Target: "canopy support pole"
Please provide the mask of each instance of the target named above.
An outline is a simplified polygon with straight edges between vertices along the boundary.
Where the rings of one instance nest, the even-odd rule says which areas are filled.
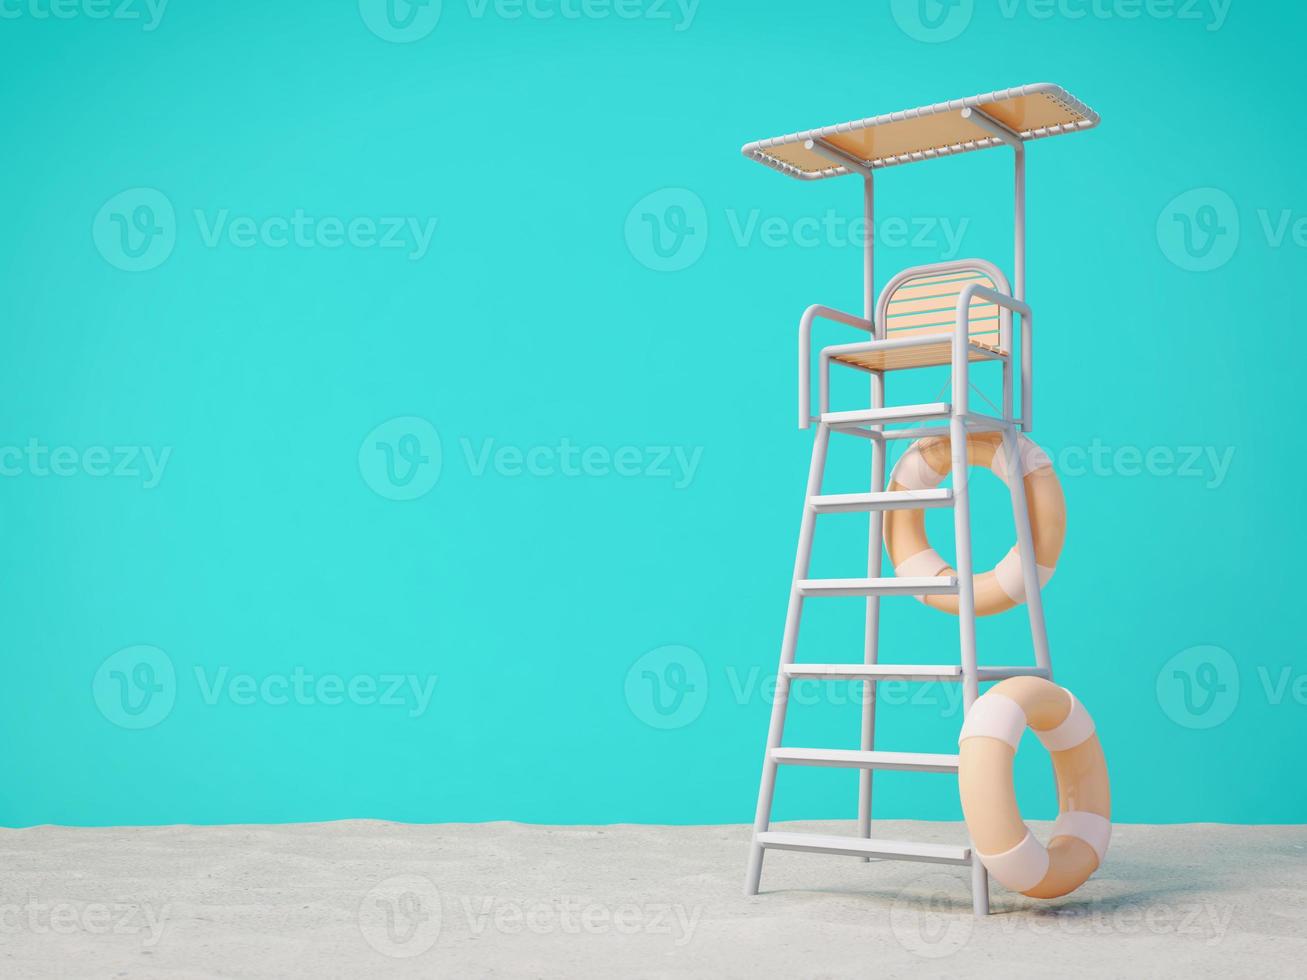
[[[863,316],[872,326],[874,338],[884,339],[884,325],[874,322],[876,301],[874,273],[875,232],[874,223],[874,171],[861,160],[822,139],[805,141],[805,148],[819,154],[848,171],[863,176]],[[880,604],[879,595],[866,598],[864,645],[864,662],[872,666],[878,662]],[[870,679],[865,681],[860,742],[862,751],[873,751],[875,743],[876,682]],[[882,554],[883,513],[875,511],[870,514],[867,559],[868,578],[881,577]],[[859,834],[863,839],[871,837],[872,791],[872,770],[864,769],[859,776],[858,819]],[[887,442],[872,440],[871,489],[874,494],[885,490]],[[876,410],[884,406],[884,372],[872,371],[870,381],[870,407]],[[883,426],[872,426],[872,431],[880,432]]]
[[[1026,156],[1024,142],[1019,134],[980,109],[968,108],[961,111],[962,117],[1013,148],[1015,158],[1014,179],[1014,266],[1013,295],[1018,300],[1026,303]],[[1032,419],[1032,403],[1031,384],[1033,364],[1030,344],[1022,344],[1021,357],[1021,380],[1022,408],[1020,426],[1023,431],[1030,431]],[[1006,417],[1012,417],[1012,406],[1006,403],[1011,397],[1011,385],[1005,376],[1005,401],[1004,410]],[[1005,309],[1002,313],[1007,325],[1006,334],[1011,335],[1011,313]],[[1011,372],[1010,360],[1004,367],[1005,375]]]
[[[864,263],[863,276],[864,318],[873,324],[873,335],[878,341],[886,336],[884,323],[875,323],[874,253],[875,245],[874,208],[874,179],[871,170],[863,174]],[[867,596],[865,609],[864,664],[875,665],[879,660],[880,596]],[[863,686],[863,695],[860,746],[862,751],[874,751],[875,743],[877,684],[869,679]],[[879,578],[882,574],[883,512],[873,511],[870,515],[868,534],[867,573],[869,578]],[[858,826],[859,836],[868,840],[871,836],[873,773],[868,769],[861,771],[859,777]],[[870,492],[880,493],[886,490],[887,442],[872,439]],[[870,408],[883,409],[885,402],[885,372],[873,371],[870,378]],[[872,426],[874,432],[882,432],[883,426]]]

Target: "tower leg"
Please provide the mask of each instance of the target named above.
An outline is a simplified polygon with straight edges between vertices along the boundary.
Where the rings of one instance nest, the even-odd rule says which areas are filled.
[[[959,592],[959,628],[964,690],[963,695],[964,712],[968,712],[978,696],[978,684],[972,544],[970,525],[968,460],[966,427],[963,418],[955,414],[950,423],[951,454],[954,496],[955,541]],[[972,863],[972,893],[974,915],[986,916],[989,911],[988,878],[986,870],[975,853],[973,844]],[[960,411],[955,404],[954,412]]]
[[[863,683],[863,698],[860,747],[864,751],[873,751],[875,743],[875,714],[878,683],[869,679]],[[869,665],[877,663],[880,613],[880,596],[869,596],[866,601],[864,652],[864,662]],[[867,574],[869,578],[880,578],[882,573],[882,542],[884,513],[878,510],[871,512],[869,526]],[[864,838],[871,837],[873,770],[865,769],[859,771],[858,834]],[[886,488],[886,475],[888,442],[883,439],[872,439],[871,492],[883,492]],[[884,374],[872,375],[871,386],[871,408],[884,407]]]
[[[1008,426],[1003,432],[1003,449],[1011,485],[1011,494],[1018,545],[1018,552],[1021,559],[1026,603],[1032,637],[1036,665],[1048,672],[1051,679],[1051,660],[1042,601],[1042,596],[1031,528],[1027,498],[1024,485],[1024,468],[1020,453],[1019,438],[1014,426]]]
[[[816,514],[810,499],[820,494],[830,432],[828,425],[820,423],[817,428],[814,443],[781,652],[780,663],[782,668],[794,662],[803,602],[797,583],[808,575]],[[783,669],[779,668],[759,791],[745,889],[746,895],[756,895],[759,887],[764,850],[757,837],[768,830],[776,780],[777,766],[771,752],[781,744],[788,701],[790,679]]]

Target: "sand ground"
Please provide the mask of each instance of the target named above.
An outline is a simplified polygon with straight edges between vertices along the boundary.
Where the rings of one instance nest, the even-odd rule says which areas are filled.
[[[1105,867],[1081,890],[1056,902],[1036,902],[994,887],[994,914],[982,921],[971,917],[966,868],[776,852],[768,854],[760,896],[741,894],[749,830],[744,827],[544,827],[505,823],[421,826],[355,821],[315,825],[0,830],[0,975],[7,977],[751,977],[1108,976],[1112,977],[1307,976],[1307,827],[1117,826]],[[879,822],[876,836],[959,843],[964,838],[959,824]],[[778,824],[778,828],[849,833],[847,824]]]

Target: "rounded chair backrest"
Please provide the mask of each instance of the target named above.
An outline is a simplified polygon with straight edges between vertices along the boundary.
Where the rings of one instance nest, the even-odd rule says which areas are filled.
[[[1006,292],[1006,284],[999,273],[976,266],[951,266],[944,268],[927,266],[905,272],[888,285],[879,302],[881,313],[879,319],[883,339],[896,339],[924,335],[940,334],[942,341],[952,334],[957,322],[957,305],[961,291],[971,284]],[[983,298],[973,297],[970,307],[969,332],[971,339],[992,347],[999,347],[1001,322],[999,306]]]

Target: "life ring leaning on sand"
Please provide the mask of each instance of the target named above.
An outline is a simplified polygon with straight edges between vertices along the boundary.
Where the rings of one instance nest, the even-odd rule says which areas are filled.
[[[1055,898],[1071,892],[1085,882],[1100,865],[1110,840],[1110,790],[1105,759],[1091,717],[1070,692],[1040,677],[1014,677],[997,684],[974,702],[967,714],[959,738],[959,788],[966,824],[977,856],[995,879],[1009,888],[1034,898]],[[1025,728],[1029,726],[1052,755],[1060,809],[1046,849],[1027,828],[1018,810],[1013,783],[1013,758]]]
[[[1064,495],[1049,457],[1032,440],[1017,435],[1037,568],[1041,587],[1052,577],[1065,538],[1066,514]],[[950,565],[932,548],[926,536],[923,510],[893,510],[885,514],[884,540],[897,577],[925,577],[957,575]],[[912,491],[938,488],[952,468],[950,441],[947,437],[932,437],[915,441],[898,461],[891,474],[890,491]],[[1026,601],[1022,566],[1017,547],[1013,546],[994,569],[974,576],[975,612],[981,616],[1002,612]],[[1000,432],[970,434],[967,439],[968,465],[987,467],[1011,487]],[[957,615],[959,603],[957,595],[916,596],[927,605]]]

